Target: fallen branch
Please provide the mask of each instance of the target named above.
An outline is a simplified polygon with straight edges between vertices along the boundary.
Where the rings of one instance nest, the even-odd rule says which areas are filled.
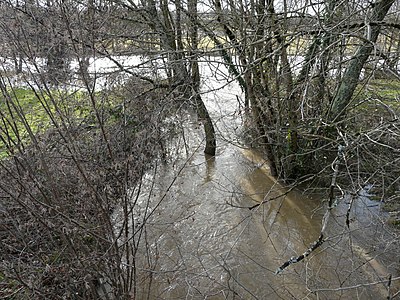
[[[329,191],[329,196],[328,205],[324,215],[322,219],[322,227],[318,239],[312,243],[308,249],[302,254],[296,257],[292,257],[281,265],[276,271],[275,274],[279,274],[285,269],[289,266],[293,264],[301,261],[322,245],[326,239],[324,236],[325,230],[327,226],[331,211],[336,205],[334,198],[334,190],[336,186],[337,188],[336,180],[339,170],[339,165],[344,157],[344,153],[345,147],[339,144],[338,148],[337,157],[334,161],[332,165],[333,171],[334,171]]]
[[[280,273],[285,269],[292,264],[302,261],[303,259],[307,257],[315,250],[322,245],[324,241],[324,237],[322,233],[321,233],[317,241],[314,242],[304,253],[297,257],[293,257],[291,258],[283,264],[276,270],[275,274],[279,274]]]

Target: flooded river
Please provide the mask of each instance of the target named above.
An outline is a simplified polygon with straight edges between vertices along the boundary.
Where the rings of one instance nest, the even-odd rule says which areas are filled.
[[[179,174],[180,166],[176,165],[174,173],[169,166],[157,173],[157,183],[152,192],[155,201],[164,197],[156,215],[149,221],[147,253],[150,257],[148,267],[151,271],[151,286],[148,278],[144,278],[140,298],[144,300],[149,292],[149,299],[383,299],[387,296],[386,283],[375,284],[386,279],[390,271],[396,278],[395,270],[381,261],[381,254],[396,249],[396,245],[390,245],[390,233],[383,234],[384,228],[374,221],[376,212],[367,199],[360,199],[356,207],[357,214],[362,216],[360,220],[355,220],[349,231],[345,226],[345,203],[337,208],[329,225],[329,238],[320,248],[303,261],[289,267],[277,276],[276,269],[290,257],[300,255],[318,238],[324,209],[320,199],[306,197],[296,190],[251,210],[247,208],[268,198],[274,198],[287,190],[269,177],[267,166],[263,165],[259,154],[252,150],[238,148],[225,143],[215,158],[206,158],[200,149],[187,161],[183,170]]]
[[[136,227],[145,219],[147,220],[137,256],[138,277],[137,284],[137,299],[383,299],[397,292],[399,254],[396,234],[386,229],[377,203],[370,201],[364,194],[355,200],[350,214],[351,220],[350,228],[346,227],[345,218],[348,202],[345,198],[333,211],[325,233],[326,239],[322,246],[301,262],[291,265],[278,275],[276,271],[284,262],[303,253],[319,237],[323,217],[326,207],[326,195],[306,195],[297,190],[290,191],[270,176],[267,162],[260,153],[239,143],[237,131],[241,128],[242,121],[236,96],[241,94],[235,86],[222,84],[215,93],[205,93],[203,96],[215,122],[218,134],[218,152],[214,158],[203,155],[204,139],[201,126],[189,115],[180,117],[184,134],[171,147],[175,159],[159,164],[156,169],[145,176],[142,189],[134,210]],[[216,88],[215,84],[227,82],[213,78],[204,83]],[[389,289],[387,281],[391,273],[393,280]],[[264,201],[262,205],[254,206]]]

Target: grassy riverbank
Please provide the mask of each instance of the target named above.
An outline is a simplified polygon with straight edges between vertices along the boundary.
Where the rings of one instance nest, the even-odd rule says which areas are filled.
[[[86,126],[96,126],[96,110],[106,117],[105,119],[108,123],[112,118],[113,109],[119,105],[123,100],[116,97],[111,97],[101,92],[97,92],[93,94],[79,90],[73,91],[56,89],[52,90],[21,88],[8,88],[0,104],[1,116],[2,120],[1,133],[2,139],[0,142],[0,157],[4,157],[30,145],[34,136],[42,134],[48,130],[60,128],[73,128],[81,125]]]
[[[389,223],[398,227],[400,226],[400,186],[399,179],[400,173],[398,167],[400,143],[399,134],[399,129],[396,124],[400,115],[400,81],[396,79],[371,79],[360,84],[354,99],[355,106],[350,112],[350,116],[353,120],[351,130],[353,134],[358,134],[360,139],[365,139],[368,143],[368,147],[362,147],[360,154],[364,157],[369,157],[366,162],[375,160],[376,163],[369,166],[364,164],[365,169],[368,170],[370,178],[372,199],[383,203],[382,208],[389,213]],[[382,182],[384,177],[386,177],[386,182]]]

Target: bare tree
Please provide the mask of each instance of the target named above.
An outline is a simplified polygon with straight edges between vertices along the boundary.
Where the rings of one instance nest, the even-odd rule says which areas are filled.
[[[381,202],[398,203],[399,173],[399,126],[398,97],[385,97],[377,91],[369,92],[383,60],[392,79],[398,80],[398,8],[394,0],[368,1],[274,1],[270,0],[234,1],[161,0],[15,1],[1,1],[0,39],[2,52],[0,119],[0,297],[36,299],[116,299],[205,298],[209,297],[255,299],[345,296],[363,295],[373,286],[382,287],[373,294],[394,297],[397,280],[392,261],[380,269],[379,259],[394,250],[399,237],[388,231],[369,214],[359,218],[356,209],[370,209],[359,200],[375,195]],[[209,91],[201,66],[207,63],[224,74],[228,86],[235,81],[240,90],[227,105],[222,99],[205,100]],[[233,142],[218,134],[220,120],[208,109],[219,104],[230,110],[228,121],[233,128],[243,116],[244,139],[239,139],[240,148],[217,150],[217,146]],[[363,226],[376,230],[385,248],[366,251],[355,233]],[[318,201],[295,201],[297,183],[305,192],[318,190]],[[204,143],[206,156],[197,154]],[[262,156],[252,150],[253,146],[263,151]],[[227,93],[223,84],[216,92]],[[224,163],[227,167],[215,175]],[[200,121],[202,132],[196,133]]]

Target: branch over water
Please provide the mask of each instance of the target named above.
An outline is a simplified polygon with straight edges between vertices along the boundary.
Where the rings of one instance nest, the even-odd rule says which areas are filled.
[[[339,144],[338,149],[337,156],[333,163],[333,168],[334,172],[332,176],[331,184],[329,194],[329,199],[328,206],[323,217],[322,222],[322,227],[318,239],[312,243],[308,249],[302,254],[296,257],[292,257],[286,261],[276,270],[275,274],[279,274],[285,269],[289,266],[293,264],[301,261],[322,245],[327,238],[324,238],[324,234],[331,212],[332,208],[335,207],[334,194],[334,189],[337,185],[336,180],[339,170],[339,166],[344,156],[345,147]]]

